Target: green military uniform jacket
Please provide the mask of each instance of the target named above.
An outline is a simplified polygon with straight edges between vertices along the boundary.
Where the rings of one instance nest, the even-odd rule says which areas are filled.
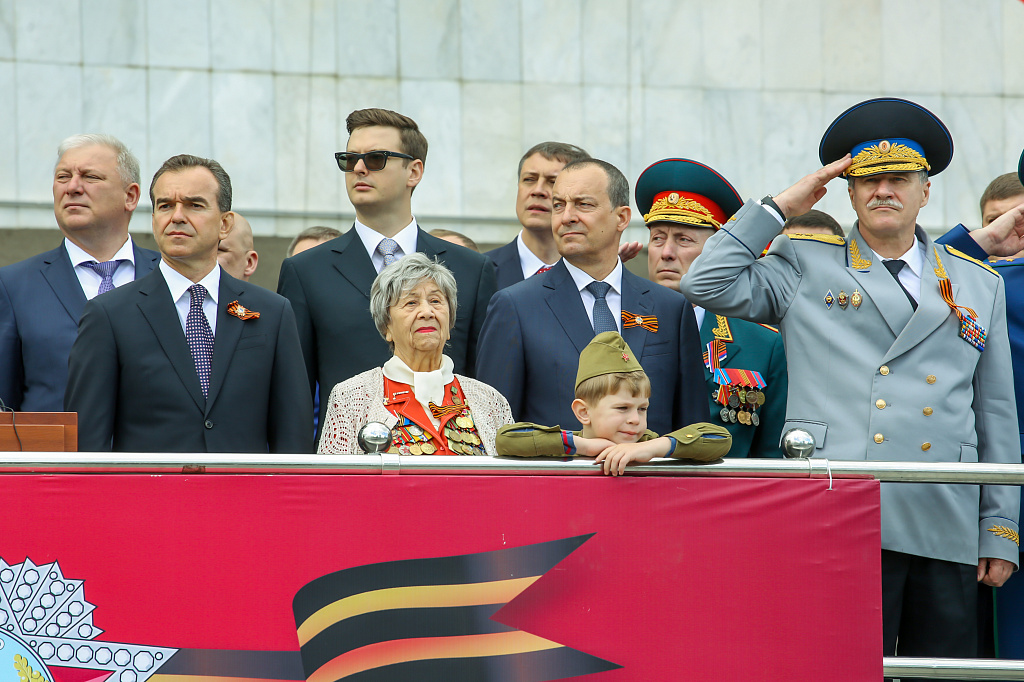
[[[760,391],[766,395],[762,406],[748,406],[758,417],[758,424],[734,422],[720,418],[724,406],[714,399],[719,387],[711,370],[704,370],[709,397],[711,418],[716,424],[721,419],[732,436],[732,444],[728,457],[782,457],[780,441],[785,420],[788,385],[786,358],[781,335],[773,328],[735,318],[728,318],[706,311],[700,329],[701,348],[706,354],[708,344],[719,337],[725,344],[726,356],[720,363],[722,368],[751,370],[760,373],[766,385]]]
[[[527,422],[519,422],[500,427],[496,439],[496,450],[499,455],[526,457],[539,456],[565,456],[569,454],[561,426],[543,426]],[[665,435],[676,440],[676,447],[669,457],[702,461],[715,461],[729,452],[732,439],[727,428],[714,424],[700,422],[682,428]],[[644,442],[660,437],[654,432],[647,429],[637,442]],[[574,431],[573,436],[580,437],[580,431]]]

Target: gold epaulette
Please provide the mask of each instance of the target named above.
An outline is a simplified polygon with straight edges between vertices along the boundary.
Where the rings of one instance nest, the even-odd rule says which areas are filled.
[[[947,252],[952,255],[975,264],[981,267],[999,277],[999,274],[993,267],[954,248],[948,245],[944,245]]]
[[[760,323],[754,323],[764,328],[773,332],[778,333],[779,333],[779,329],[775,327],[766,324]]]
[[[829,244],[841,246],[846,244],[846,240],[844,238],[837,235],[809,234],[788,234],[789,240],[816,241]]]

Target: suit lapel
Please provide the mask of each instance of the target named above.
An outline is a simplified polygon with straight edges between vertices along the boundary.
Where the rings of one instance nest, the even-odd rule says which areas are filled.
[[[160,259],[159,254],[153,255],[149,252],[141,249],[133,241],[133,247],[135,267],[135,279],[138,280],[149,274],[157,265]]]
[[[582,351],[595,335],[575,282],[561,260],[546,275],[543,285],[546,291],[545,299],[548,306],[575,347],[578,353]]]
[[[66,248],[62,245],[48,254],[40,271],[51,287],[59,301],[76,324],[80,319],[87,300],[69,257]]]
[[[349,231],[332,241],[331,249],[336,255],[334,264],[337,271],[368,299],[373,281],[378,275],[366,250],[353,225]]]
[[[203,395],[193,359],[183,332],[178,314],[165,281],[158,268],[140,282],[138,307],[149,324],[172,367],[199,409],[204,412],[206,400]]]
[[[245,284],[229,276],[222,269],[220,282],[217,309],[217,320],[209,392],[205,404],[207,413],[212,407],[223,384],[245,321],[227,313],[227,306],[236,299],[244,306],[248,307],[244,299]]]
[[[623,267],[622,274],[622,280],[621,309],[630,313],[646,316],[653,314],[649,300],[648,293],[653,285],[649,282],[633,275]],[[638,359],[642,359],[646,342],[652,333],[640,326],[625,327],[620,318],[619,322],[622,327],[622,336]]]
[[[917,310],[886,354],[882,362],[887,362],[919,344],[932,334],[952,313],[949,307],[943,299],[939,290],[938,278],[934,271],[937,266],[933,244],[922,231],[917,234],[925,244],[925,261],[921,278],[921,291]],[[951,282],[954,300],[959,288],[956,282]]]
[[[894,337],[898,337],[906,327],[914,312],[902,289],[883,264],[875,258],[874,254],[861,237],[858,229],[855,225],[849,236],[846,251],[847,269],[850,275],[858,282],[863,296],[871,300],[889,327]],[[861,262],[855,258],[859,251]],[[833,291],[833,296],[838,296],[839,291]]]

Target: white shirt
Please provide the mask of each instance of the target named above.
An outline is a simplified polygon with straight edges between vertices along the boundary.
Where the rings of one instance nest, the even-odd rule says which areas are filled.
[[[64,245],[86,298],[90,300],[98,295],[98,291],[102,281],[102,275],[82,263],[91,262],[96,262],[95,258],[69,240],[65,238]],[[133,243],[129,236],[124,244],[110,260],[122,260],[114,272],[112,279],[115,288],[135,280],[135,269]]]
[[[616,265],[612,272],[602,280],[610,285],[606,298],[606,302],[615,320],[617,329],[621,334],[621,307],[622,261],[616,257]],[[586,289],[587,285],[596,280],[584,271],[574,266],[567,261],[563,259],[565,265],[579,290],[582,302],[593,327],[593,308],[596,299],[592,293]]]
[[[169,289],[177,311],[183,332],[186,330],[186,321],[191,303],[191,297],[188,290],[195,283],[173,269],[161,259],[159,266]],[[198,282],[206,288],[207,294],[203,303],[203,310],[215,338],[216,329],[219,286],[221,271],[219,264],[215,266],[211,272]]]
[[[368,254],[378,274],[384,268],[384,256],[377,251],[378,244],[386,237],[378,232],[364,225],[356,219],[354,227]],[[416,252],[418,228],[415,218],[410,223],[392,238],[399,245],[394,254],[399,259],[405,255]]]
[[[533,253],[524,243],[522,237],[522,231],[516,239],[519,257],[524,279],[527,279],[537,273],[540,268],[549,266]]]
[[[702,326],[706,311],[702,307],[694,305],[693,308],[695,316],[698,329]]]
[[[453,362],[447,355],[443,355],[440,369],[428,372],[415,372],[402,360],[398,356],[394,356],[382,366],[384,376],[393,381],[406,384],[412,387],[414,396],[423,408],[426,415],[432,422],[435,428],[440,425],[440,420],[434,417],[429,407],[431,401],[436,405],[442,405],[445,397],[445,387],[454,380]]]
[[[914,297],[915,301],[920,301],[921,283],[921,277],[925,259],[925,244],[915,238],[914,243],[899,259],[907,263],[899,272],[898,279],[907,291]],[[881,262],[897,259],[884,258],[872,250],[876,258]]]

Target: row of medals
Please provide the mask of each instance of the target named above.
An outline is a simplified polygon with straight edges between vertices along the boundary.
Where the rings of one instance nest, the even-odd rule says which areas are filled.
[[[746,425],[759,426],[760,418],[756,412],[757,408],[763,405],[765,401],[765,393],[757,389],[731,386],[729,390],[728,406],[722,408],[719,414],[722,421],[728,423],[740,423]]]
[[[444,428],[444,434],[447,440],[449,450],[455,454],[472,455],[485,455],[481,439],[477,433],[471,413],[467,409],[457,416],[450,418]],[[393,428],[393,438],[397,444],[397,453],[405,455],[433,455],[439,448],[432,442],[434,437],[412,422]]]

